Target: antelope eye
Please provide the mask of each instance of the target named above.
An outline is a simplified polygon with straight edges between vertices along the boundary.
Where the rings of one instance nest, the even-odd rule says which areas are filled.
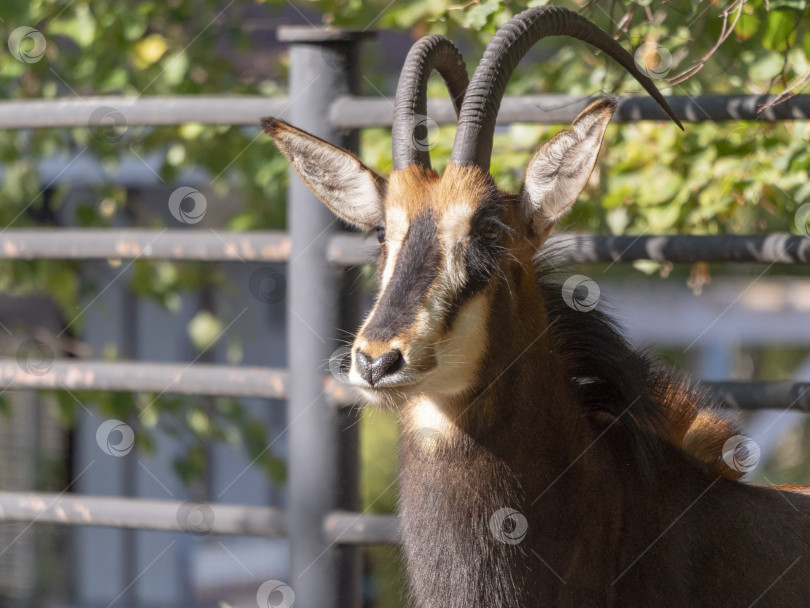
[[[376,228],[377,234],[377,239],[380,244],[383,244],[385,240],[385,228],[383,227],[378,227]]]
[[[481,229],[480,234],[484,239],[488,240],[493,241],[498,239],[500,235],[500,229],[494,224],[487,224]]]

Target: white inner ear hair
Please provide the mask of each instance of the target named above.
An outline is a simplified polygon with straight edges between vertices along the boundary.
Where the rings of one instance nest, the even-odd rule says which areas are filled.
[[[560,132],[540,148],[529,163],[525,180],[523,202],[527,214],[541,224],[554,223],[568,211],[584,187],[594,167],[605,130],[611,116],[602,112],[581,115],[573,124],[573,129]]]
[[[381,224],[383,220],[383,205],[377,183],[382,180],[348,152],[316,140],[295,137],[295,141],[288,141],[290,154],[290,162],[304,181],[317,196],[339,216],[349,222],[365,229],[369,229]]]

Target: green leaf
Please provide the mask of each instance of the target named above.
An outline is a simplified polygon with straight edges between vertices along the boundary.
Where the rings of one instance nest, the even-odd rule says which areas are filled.
[[[162,36],[158,34],[152,34],[136,42],[133,47],[135,58],[135,63],[138,69],[145,69],[160,60],[167,50],[168,46],[167,40]]]
[[[735,32],[736,36],[743,40],[747,40],[756,34],[759,30],[762,24],[761,20],[755,14],[748,14],[745,9],[735,27]]]
[[[96,19],[90,12],[89,5],[76,3],[72,18],[69,12],[48,24],[47,31],[47,35],[60,34],[72,38],[79,46],[87,48],[94,42],[96,34]]]
[[[147,13],[143,11],[131,11],[123,22],[123,36],[128,41],[135,41],[142,38],[148,27]]]
[[[784,60],[779,54],[768,54],[754,63],[750,68],[749,73],[754,80],[760,82],[765,82],[775,77],[780,74],[784,65]]]
[[[650,260],[636,260],[632,264],[634,268],[647,275],[650,276],[659,271],[661,267],[661,263]]]
[[[189,322],[188,329],[188,333],[195,347],[201,351],[209,348],[220,338],[222,331],[222,325],[221,321],[208,311],[201,311]]]
[[[656,205],[670,202],[681,189],[683,185],[683,178],[674,172],[656,167],[644,173],[649,184],[655,184],[655,187],[649,188],[638,200],[639,204],[648,205]]]
[[[768,14],[765,31],[763,38],[763,46],[767,49],[780,52],[786,51],[793,42],[795,38],[795,30],[797,25],[795,16],[792,12],[783,10],[771,10]]]
[[[793,10],[802,12],[806,11],[808,4],[808,0],[770,0],[769,5],[771,11],[785,9]]]
[[[499,0],[486,0],[486,1],[473,6],[466,11],[462,23],[464,27],[472,29],[482,29],[490,22],[490,18],[499,10],[501,4]]]
[[[206,457],[204,449],[199,444],[188,448],[184,456],[178,457],[174,462],[174,468],[179,477],[187,484],[194,480],[202,477],[206,469]]]
[[[207,437],[212,434],[212,430],[211,421],[208,415],[201,408],[194,408],[187,413],[187,421],[189,426],[198,436]]]
[[[76,209],[76,218],[81,226],[86,227],[90,227],[92,226],[99,227],[107,225],[102,219],[95,206],[88,205],[79,205]]]
[[[168,86],[173,87],[181,83],[187,76],[189,61],[188,55],[184,50],[168,58],[163,64],[163,70],[160,76],[161,80]]]

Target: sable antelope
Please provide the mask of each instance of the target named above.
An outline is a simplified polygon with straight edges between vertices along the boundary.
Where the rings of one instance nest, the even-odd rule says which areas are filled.
[[[548,606],[800,606],[810,598],[810,499],[807,488],[760,488],[739,483],[745,451],[732,424],[714,413],[708,396],[631,348],[605,314],[569,307],[542,263],[532,263],[556,221],[569,210],[590,175],[616,102],[609,97],[596,100],[573,121],[573,129],[556,135],[531,158],[520,193],[499,192],[489,172],[495,118],[509,77],[525,52],[544,36],[569,36],[588,42],[614,59],[635,77],[677,123],[665,100],[617,42],[585,18],[557,6],[526,10],[503,26],[489,44],[470,82],[459,51],[444,37],[431,36],[416,42],[407,59],[397,90],[393,131],[393,174],[383,178],[347,152],[271,117],[263,121],[264,128],[312,191],[342,219],[364,230],[376,230],[381,245],[378,263],[379,297],[353,343],[349,379],[370,403],[396,407],[402,419],[400,494],[401,535],[413,597],[421,608],[502,608]],[[431,169],[428,152],[413,143],[414,129],[426,111],[426,82],[433,68],[445,79],[459,117],[451,163],[441,176]]]

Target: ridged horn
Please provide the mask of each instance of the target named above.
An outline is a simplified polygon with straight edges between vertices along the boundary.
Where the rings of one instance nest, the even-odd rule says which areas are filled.
[[[465,65],[461,53],[449,39],[440,35],[431,35],[422,38],[413,45],[408,54],[399,79],[396,96],[392,134],[392,148],[394,169],[399,170],[415,163],[428,168],[431,166],[428,148],[426,144],[427,82],[431,73],[435,68],[443,79],[450,94],[458,117],[469,81]],[[417,129],[425,133],[425,137],[417,137]]]
[[[475,71],[464,98],[451,157],[456,164],[478,166],[485,171],[489,170],[496,118],[507,84],[517,65],[532,46],[544,37],[553,36],[569,36],[588,43],[610,56],[629,72],[657,102],[671,119],[682,129],[682,125],[651,80],[637,68],[633,56],[609,35],[584,17],[563,7],[546,6],[529,9],[517,15],[501,27],[486,47],[484,55]]]

